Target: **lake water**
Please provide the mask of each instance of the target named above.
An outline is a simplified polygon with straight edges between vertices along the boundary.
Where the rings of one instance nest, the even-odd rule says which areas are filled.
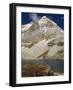
[[[22,65],[29,64],[27,63],[32,64],[45,64],[49,65],[54,72],[63,73],[64,73],[64,60],[59,60],[61,59],[57,60],[59,59],[53,60],[49,59],[51,60],[22,60]]]

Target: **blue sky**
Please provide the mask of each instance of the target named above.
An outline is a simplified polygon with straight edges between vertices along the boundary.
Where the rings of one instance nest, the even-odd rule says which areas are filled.
[[[62,14],[50,14],[46,13],[48,14],[44,13],[35,13],[39,19],[40,18],[43,16],[47,16],[46,17],[52,20],[59,26],[63,29],[64,29],[64,15]],[[26,24],[32,21],[31,17],[29,16],[34,13],[30,13],[22,12],[21,15],[21,22],[22,26],[24,24]]]

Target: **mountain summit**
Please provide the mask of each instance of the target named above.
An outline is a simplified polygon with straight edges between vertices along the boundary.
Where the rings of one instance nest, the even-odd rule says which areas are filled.
[[[51,20],[49,19],[45,16],[44,16],[39,20],[39,24],[42,24],[47,25],[47,23],[49,27],[52,27],[56,25],[56,23],[55,23]]]
[[[38,20],[39,21],[33,22],[33,21],[30,23],[24,25],[23,24],[21,29],[22,31],[22,41],[27,42],[37,42],[45,38],[48,39],[54,38],[58,37],[63,36],[64,32],[63,31],[56,23],[45,16],[42,16],[44,17],[40,17],[42,18]],[[35,38],[34,40],[32,39]]]

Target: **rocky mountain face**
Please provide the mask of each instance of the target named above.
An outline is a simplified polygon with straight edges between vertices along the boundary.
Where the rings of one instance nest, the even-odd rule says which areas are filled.
[[[21,33],[21,51],[22,59],[35,59],[33,60],[40,59],[64,59],[64,32],[56,23],[45,16],[42,17],[42,18],[36,21],[33,21],[28,24],[22,25],[21,30],[22,30]]]

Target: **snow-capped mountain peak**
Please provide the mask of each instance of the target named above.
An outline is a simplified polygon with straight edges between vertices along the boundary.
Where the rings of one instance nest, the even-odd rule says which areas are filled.
[[[46,57],[51,58],[57,58],[61,59],[62,58],[63,60],[64,56],[64,33],[63,31],[56,23],[45,16],[42,16],[44,17],[40,17],[42,18],[36,21],[32,21],[32,22],[25,25],[22,25],[22,31],[23,31],[21,35],[22,36],[21,38],[22,42],[22,46],[25,47],[29,47],[29,49],[33,51],[33,50],[37,51],[38,55],[37,53],[36,55],[38,56],[39,59],[38,53],[41,57],[44,52],[44,56],[45,54],[44,50],[46,50],[47,53],[47,49],[44,49],[44,47],[47,48],[48,46],[48,52],[45,57],[48,58]],[[46,42],[47,46],[44,46]],[[28,55],[27,52],[26,51],[27,56],[28,56],[29,52]],[[41,50],[41,54],[39,53],[38,52],[40,52]],[[42,44],[40,43],[43,42]],[[44,41],[45,39],[45,43]]]
[[[40,24],[45,24],[54,25],[58,25],[50,19],[45,16],[44,16],[42,17],[41,18],[39,21]]]

